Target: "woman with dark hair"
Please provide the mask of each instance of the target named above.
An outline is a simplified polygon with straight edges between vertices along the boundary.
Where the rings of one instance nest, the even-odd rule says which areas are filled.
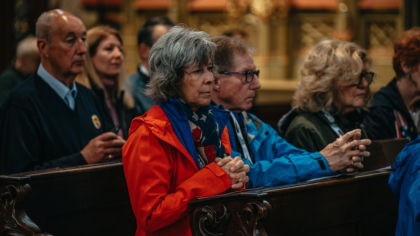
[[[143,115],[134,119],[130,128],[130,135],[123,149],[123,166],[133,211],[137,220],[137,230],[136,235],[191,235],[189,215],[187,211],[189,201],[194,198],[209,196],[222,193],[230,189],[241,189],[248,180],[246,174],[249,170],[249,166],[244,164],[240,157],[231,158],[229,138],[225,125],[230,114],[225,110],[217,107],[209,106],[211,101],[211,91],[214,83],[213,70],[213,64],[215,45],[206,33],[193,31],[185,28],[176,26],[166,33],[155,43],[150,52],[149,63],[151,71],[151,79],[146,93],[159,104],[154,106]]]
[[[85,68],[83,73],[76,78],[78,82],[93,90],[98,97],[103,107],[109,116],[107,121],[113,123],[109,126],[115,128],[112,130],[125,139],[128,137],[128,131],[131,121],[135,116],[134,101],[130,94],[120,88],[123,82],[123,64],[124,60],[123,49],[123,42],[117,30],[107,26],[96,26],[87,31],[86,41],[89,52],[86,55]]]
[[[369,112],[364,121],[369,137],[373,139],[406,138],[413,140],[417,137],[419,127],[420,93],[420,27],[415,27],[406,31],[394,45],[393,68],[397,76],[389,82],[386,86],[382,88],[374,95],[369,108]]]

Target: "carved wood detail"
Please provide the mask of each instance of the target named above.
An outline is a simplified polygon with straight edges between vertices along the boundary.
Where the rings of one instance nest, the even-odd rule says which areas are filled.
[[[39,236],[50,235],[42,233],[38,226],[30,219],[24,210],[24,205],[23,203],[31,188],[29,184],[23,185],[6,185],[0,186],[0,234],[3,235],[24,236],[28,235],[35,236],[33,235]]]
[[[264,226],[261,222],[265,219],[272,208],[271,204],[268,201],[264,200],[262,201],[256,201],[250,202],[245,205],[242,210],[236,213],[236,214],[239,219],[240,224],[240,228],[236,235],[241,235],[246,236],[244,235],[261,236],[266,236],[268,235]]]
[[[228,211],[226,206],[222,204],[220,208],[221,208],[221,213],[215,206],[209,205],[196,209],[193,215],[197,217],[198,221],[198,224],[193,226],[198,235],[219,236],[223,235],[228,222],[230,218],[230,215]]]

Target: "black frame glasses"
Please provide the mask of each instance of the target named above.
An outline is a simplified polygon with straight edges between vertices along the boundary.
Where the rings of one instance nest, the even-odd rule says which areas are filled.
[[[247,83],[251,83],[253,80],[255,74],[258,78],[259,76],[260,70],[256,70],[254,71],[248,70],[250,71],[238,72],[233,72],[221,71],[217,73],[222,74],[228,75],[233,74],[240,74],[245,76],[245,82]]]
[[[375,73],[371,71],[362,71],[359,77],[358,83],[353,85],[357,87],[357,88],[361,88],[362,87],[363,79],[364,78],[368,84],[368,86],[372,83],[375,76]]]

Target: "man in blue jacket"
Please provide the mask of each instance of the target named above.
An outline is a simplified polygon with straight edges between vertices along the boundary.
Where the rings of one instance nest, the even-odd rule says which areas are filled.
[[[228,127],[232,150],[238,153],[250,167],[248,187],[273,186],[300,182],[315,178],[334,174],[338,171],[351,172],[362,167],[361,158],[369,156],[365,146],[370,144],[370,140],[366,139],[360,140],[361,130],[354,130],[345,134],[319,152],[312,153],[295,147],[280,137],[273,128],[253,115],[245,112],[251,108],[257,91],[260,87],[259,78],[259,70],[257,70],[252,57],[253,49],[243,41],[232,37],[219,36],[212,39],[217,45],[214,64],[215,83],[212,93],[212,101],[231,111]]]
[[[399,200],[398,220],[395,235],[420,235],[420,160],[419,156],[420,148],[420,135],[415,140],[406,145],[399,155],[397,156],[396,160],[392,165],[392,172],[389,179],[389,185],[394,194]]]

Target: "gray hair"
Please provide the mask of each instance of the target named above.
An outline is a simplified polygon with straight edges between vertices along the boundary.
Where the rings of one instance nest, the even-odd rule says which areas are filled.
[[[23,55],[27,55],[35,53],[38,53],[37,43],[37,39],[33,36],[31,35],[29,36],[28,36],[22,40],[17,44],[16,55],[17,57]]]
[[[355,43],[337,40],[325,40],[316,44],[311,50],[305,60],[300,70],[300,77],[297,88],[293,97],[292,106],[304,110],[312,112],[317,112],[323,109],[330,111],[332,107],[334,100],[338,99],[338,89],[358,82],[360,74],[364,68],[369,69],[371,61],[365,50],[361,48]],[[365,103],[367,104],[370,94],[369,88]],[[336,107],[340,110],[342,107]]]
[[[166,101],[170,98],[177,98],[181,96],[180,87],[181,81],[184,75],[184,70],[186,67],[195,65],[200,66],[207,65],[209,60],[213,61],[216,46],[210,39],[209,35],[202,31],[194,31],[190,29],[179,26],[175,26],[162,36],[153,46],[150,51],[149,62],[151,74],[151,78],[145,93],[154,100],[158,102]]]
[[[38,17],[38,18],[36,22],[36,28],[35,26],[36,36],[38,38],[47,39],[47,40],[50,44],[51,40],[51,38],[49,35],[49,31],[53,21],[54,15],[50,12],[52,11],[48,11],[43,13]]]

